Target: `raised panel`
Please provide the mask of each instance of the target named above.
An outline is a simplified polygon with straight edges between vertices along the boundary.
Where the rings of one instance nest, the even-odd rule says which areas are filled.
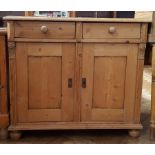
[[[61,94],[62,88],[61,89],[62,82],[61,84],[62,79],[61,70],[62,64],[61,57],[29,57],[28,60],[28,66],[29,84],[29,109],[41,109],[60,108],[61,106]]]
[[[125,57],[95,57],[94,60],[95,60],[94,65],[94,75],[93,98],[93,108],[103,108],[122,109],[124,106],[124,94],[125,84],[126,72],[126,68],[127,58]]]

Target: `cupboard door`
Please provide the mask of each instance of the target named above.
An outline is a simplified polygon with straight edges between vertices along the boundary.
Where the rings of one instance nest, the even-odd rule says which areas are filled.
[[[71,43],[17,43],[16,50],[16,74],[17,85],[16,89],[17,101],[17,109],[18,117],[17,115],[18,122],[25,122],[60,121],[73,121],[74,87],[74,73],[75,51],[75,44]]]
[[[95,44],[84,43],[83,46],[82,74],[82,93],[81,100],[82,104],[81,111],[81,117],[82,121],[90,121],[125,122],[131,122],[133,119],[134,104],[135,96],[136,67],[137,63],[138,44]]]

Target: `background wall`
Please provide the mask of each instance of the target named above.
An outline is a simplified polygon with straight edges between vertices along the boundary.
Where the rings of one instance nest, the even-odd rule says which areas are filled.
[[[2,17],[7,16],[21,16],[25,15],[25,12],[23,11],[0,11],[0,26],[1,28],[4,24],[5,27],[5,21],[3,24]]]

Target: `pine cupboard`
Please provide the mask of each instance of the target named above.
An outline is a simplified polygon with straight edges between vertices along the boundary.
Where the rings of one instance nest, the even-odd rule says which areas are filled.
[[[128,19],[108,19],[101,18],[97,19],[89,18],[57,18],[35,17],[6,17],[3,19],[7,20],[8,32],[9,55],[10,91],[11,125],[8,127],[11,132],[11,137],[15,139],[20,138],[22,130],[38,130],[61,129],[128,129],[130,135],[135,137],[139,135],[139,131],[142,127],[140,120],[141,94],[143,69],[145,46],[147,39],[147,32],[148,20]]]

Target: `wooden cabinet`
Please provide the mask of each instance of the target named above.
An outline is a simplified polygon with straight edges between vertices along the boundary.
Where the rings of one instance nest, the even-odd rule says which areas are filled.
[[[6,28],[0,28],[0,138],[4,139],[7,138],[7,129],[9,122],[8,112],[8,108],[7,91],[7,81],[6,62],[7,61],[6,58],[7,51],[6,50]]]
[[[54,18],[53,19],[38,17],[6,17],[8,25],[8,39],[10,46],[9,51],[10,73],[10,91],[11,113],[11,124],[9,128],[12,138],[20,138],[19,131],[26,130],[67,129],[129,129],[130,136],[138,136],[142,126],[140,122],[140,110],[144,54],[147,35],[147,26],[149,21],[130,19],[105,19],[77,18],[66,18],[62,19]]]

